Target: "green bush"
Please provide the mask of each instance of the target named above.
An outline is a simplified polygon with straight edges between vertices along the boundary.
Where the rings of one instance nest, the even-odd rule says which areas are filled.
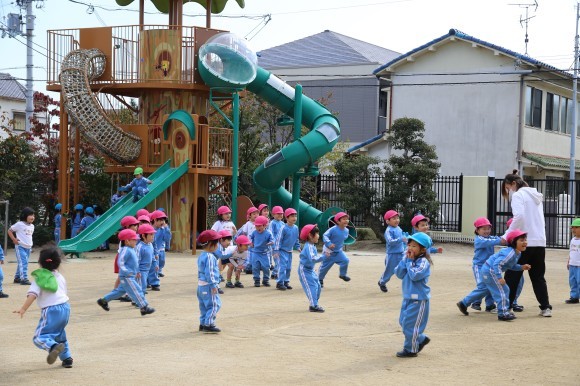
[[[45,244],[54,240],[54,228],[49,226],[37,225],[34,230],[33,238],[33,242],[35,246],[42,246]]]
[[[370,228],[357,228],[357,240],[377,240],[377,238],[375,232]]]

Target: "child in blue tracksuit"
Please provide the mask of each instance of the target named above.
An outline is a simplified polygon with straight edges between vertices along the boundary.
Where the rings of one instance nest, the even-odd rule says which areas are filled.
[[[81,221],[79,229],[78,233],[79,232],[80,233],[92,224],[95,220],[94,211],[93,207],[89,206],[85,209],[85,214]]]
[[[9,295],[4,293],[3,290],[3,282],[4,276],[2,268],[2,266],[4,263],[4,252],[0,244],[0,298],[7,298],[10,296]]]
[[[266,228],[268,223],[268,219],[262,216],[258,216],[255,221],[255,230],[249,237],[252,244],[249,250],[252,257],[252,270],[255,287],[260,287],[260,272],[263,272],[262,283],[265,287],[270,287],[269,281],[270,277],[270,263],[268,255],[268,247],[274,243],[274,239],[271,233]]]
[[[143,176],[143,170],[140,166],[134,169],[134,179],[128,184],[119,189],[128,192],[132,192],[133,198],[133,202],[136,202],[142,197],[149,192],[148,185],[153,183],[148,179]]]
[[[349,231],[347,228],[349,221],[349,216],[344,212],[339,212],[333,217],[336,225],[328,229],[323,235],[324,251],[330,254],[329,258],[324,260],[321,265],[319,271],[319,278],[321,286],[324,287],[324,279],[329,270],[334,264],[338,264],[340,268],[338,277],[347,282],[351,280],[347,273],[349,260],[343,250],[344,241],[349,237]]]
[[[55,242],[57,246],[60,241],[61,224],[62,218],[61,209],[62,211],[62,204],[59,203],[55,205],[55,209],[56,213],[54,219],[54,226],[55,224],[54,232],[54,236]]]
[[[400,220],[399,214],[393,210],[388,210],[384,215],[384,219],[387,225],[384,235],[386,242],[385,270],[377,283],[382,292],[389,292],[386,284],[390,279],[394,273],[395,268],[402,259],[405,251],[405,247],[407,240],[406,235],[399,226]]]
[[[202,246],[203,250],[197,261],[198,267],[198,279],[197,296],[199,304],[200,314],[200,320],[199,331],[206,333],[219,333],[221,330],[215,326],[215,322],[217,314],[221,307],[221,300],[218,291],[220,281],[218,264],[216,258],[213,254],[217,248],[218,241],[221,237],[218,232],[211,230],[207,230],[200,233],[197,242]]]
[[[480,272],[482,280],[481,284],[463,299],[456,304],[462,314],[470,315],[466,308],[475,301],[480,299],[489,291],[492,295],[498,309],[498,320],[503,321],[510,321],[516,318],[514,314],[510,312],[509,295],[509,288],[501,274],[509,269],[514,270],[528,270],[532,267],[528,264],[521,265],[517,263],[522,253],[527,247],[527,233],[516,229],[506,235],[508,247],[491,256],[487,259]]]
[[[273,247],[273,257],[279,261],[279,273],[276,288],[279,290],[291,290],[292,288],[289,283],[292,266],[292,250],[294,249],[300,251],[300,246],[298,241],[299,237],[299,229],[295,224],[297,220],[297,214],[296,210],[292,208],[288,208],[285,212],[287,223],[280,228]]]
[[[272,209],[272,214],[273,218],[270,222],[268,228],[274,237],[276,239],[280,230],[284,224],[283,220],[284,214],[284,209],[280,206],[274,206]],[[279,259],[274,257],[274,267],[271,274],[271,279],[278,279],[279,269]],[[274,253],[272,249],[272,256]]]
[[[74,208],[75,212],[73,219],[72,217],[71,230],[71,238],[73,238],[77,236],[80,231],[81,222],[84,216],[83,205],[81,204],[76,204]]]
[[[427,234],[430,228],[429,223],[430,219],[426,217],[419,213],[413,217],[411,221],[412,228],[412,234],[419,232],[422,232]],[[443,253],[443,248],[431,246],[428,250],[429,255],[431,255],[439,253]]]
[[[482,267],[490,256],[494,254],[494,247],[497,245],[505,245],[505,240],[504,240],[497,236],[491,236],[491,224],[487,218],[482,217],[475,220],[474,224],[475,228],[474,249],[473,265],[472,267],[476,285],[480,285],[482,281],[481,274],[480,274]],[[494,312],[496,309],[491,293],[487,292],[485,296],[486,312]],[[475,301],[471,304],[471,308],[480,311],[481,309],[481,299]],[[482,289],[486,286],[482,285]]]
[[[300,262],[298,268],[298,272],[299,280],[310,303],[309,308],[309,312],[324,312],[324,308],[318,304],[321,293],[321,287],[318,275],[314,269],[316,263],[320,262],[324,259],[325,255],[318,255],[316,245],[319,239],[319,231],[315,224],[308,224],[303,227],[300,234],[300,239],[305,241],[304,247],[300,254]]]
[[[28,291],[26,300],[20,309],[15,311],[22,318],[32,303],[36,300],[38,305],[41,309],[41,316],[32,341],[38,348],[48,351],[47,364],[53,364],[58,356],[62,361],[62,366],[66,368],[72,368],[73,362],[65,330],[70,316],[70,308],[66,280],[58,271],[62,258],[62,251],[57,247],[53,245],[42,249],[38,261],[41,268],[34,271],[30,274],[35,278]]]
[[[396,276],[402,280],[402,291],[403,299],[399,321],[405,337],[404,349],[396,353],[396,357],[414,357],[430,342],[430,338],[424,334],[428,319],[430,303],[430,288],[427,284],[429,279],[432,262],[427,251],[432,245],[431,239],[426,233],[419,232],[409,237],[406,258],[402,259],[395,269]]]
[[[139,225],[138,232],[141,239],[136,248],[136,252],[138,259],[139,271],[135,278],[139,281],[143,295],[146,293],[148,276],[154,257],[154,251],[153,242],[156,231],[151,225],[147,224]]]
[[[29,207],[25,207],[21,212],[18,222],[12,225],[8,230],[8,234],[15,246],[15,251],[17,262],[17,267],[14,279],[14,283],[19,283],[22,285],[29,285],[31,284],[28,278],[28,263],[33,242],[34,225],[33,224],[35,217],[34,211]]]
[[[164,236],[161,230],[165,222],[166,214],[158,210],[151,212],[150,217],[153,226],[156,231],[153,243],[154,256],[148,277],[148,284],[151,288],[152,291],[160,291],[160,281],[159,277],[164,277],[160,275],[161,269],[161,264],[165,265],[165,251]]]
[[[137,275],[139,272],[139,265],[137,256],[134,249],[139,238],[136,232],[130,229],[123,229],[118,235],[119,239],[123,244],[119,252],[118,262],[120,283],[118,287],[103,297],[97,300],[97,304],[106,311],[110,310],[108,303],[112,300],[118,299],[127,293],[131,299],[139,308],[142,316],[154,313],[156,310],[148,306],[148,303],[141,289],[141,285],[137,281]]]
[[[247,217],[247,221],[237,232],[234,241],[238,236],[243,235],[247,236],[249,238],[251,234],[255,231],[256,227],[255,225],[255,221],[258,216],[259,210],[255,207],[250,207],[247,211],[246,215]],[[248,255],[245,267],[245,274],[252,274],[252,268],[253,264],[252,255],[252,247],[248,251]]]
[[[230,246],[232,239],[232,234],[230,230],[224,229],[218,232],[220,236],[216,251],[213,253],[217,260],[219,273],[220,283],[224,281],[223,277],[221,273],[224,267],[229,263],[229,257],[225,253],[226,249]],[[218,286],[218,294],[224,294],[223,290]],[[228,261],[225,265],[221,262],[224,261],[225,263],[226,259]]]

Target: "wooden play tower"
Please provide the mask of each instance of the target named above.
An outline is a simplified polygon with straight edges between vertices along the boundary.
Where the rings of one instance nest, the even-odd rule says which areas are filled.
[[[173,235],[172,248],[178,251],[192,249],[195,253],[195,234],[207,228],[210,209],[224,204],[231,205],[231,192],[233,135],[230,128],[209,127],[208,117],[213,112],[209,102],[210,91],[197,72],[197,55],[199,48],[212,36],[223,31],[210,29],[212,0],[205,4],[207,10],[206,27],[183,26],[182,19],[183,0],[168,0],[169,25],[144,25],[144,0],[140,0],[139,24],[126,26],[53,30],[48,31],[48,81],[47,90],[61,93],[59,161],[59,200],[63,205],[63,212],[69,212],[70,205],[79,202],[79,146],[81,137],[90,142],[105,155],[107,173],[131,175],[135,167],[141,166],[148,176],[171,158],[173,168],[188,160],[188,171],[146,208],[151,211],[159,207],[165,208],[170,219]],[[137,123],[122,123],[119,112],[130,110],[137,116]],[[136,107],[127,101],[132,98],[139,101]],[[72,179],[72,197],[69,191]]]

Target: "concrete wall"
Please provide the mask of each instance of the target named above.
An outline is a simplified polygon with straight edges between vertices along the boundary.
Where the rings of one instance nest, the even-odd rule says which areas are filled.
[[[461,233],[467,236],[473,235],[474,228],[473,225],[475,219],[479,217],[487,217],[488,191],[488,176],[464,176],[463,179],[462,214],[462,226]]]

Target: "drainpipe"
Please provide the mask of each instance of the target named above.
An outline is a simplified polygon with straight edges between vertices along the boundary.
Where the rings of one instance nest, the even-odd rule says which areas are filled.
[[[523,117],[525,112],[525,96],[524,73],[520,77],[520,89],[519,112],[518,123],[517,146],[517,167],[519,175],[523,176],[522,154],[523,142],[523,135],[524,121]]]

